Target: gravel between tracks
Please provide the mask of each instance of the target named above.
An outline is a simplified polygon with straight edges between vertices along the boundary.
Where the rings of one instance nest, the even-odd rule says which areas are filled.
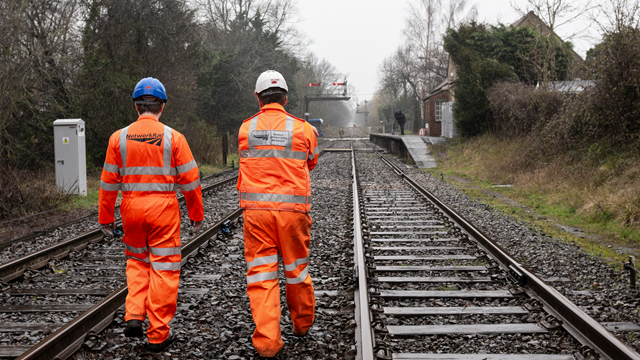
[[[4,263],[9,261],[26,255],[33,252],[94,229],[98,227],[97,215],[66,226],[60,227],[45,235],[37,237],[31,240],[17,242],[7,247],[0,250],[0,263]],[[220,181],[236,175],[237,171],[227,172],[220,176],[210,178],[203,182],[203,186],[212,183]],[[116,219],[120,218],[119,210],[115,210]],[[38,221],[35,217],[32,221]]]
[[[125,262],[123,246],[120,239],[107,239],[94,244],[89,244],[88,247],[63,259],[50,261],[47,267],[37,270],[26,270],[22,278],[11,282],[3,287],[0,296],[0,306],[12,305],[79,304],[88,305],[98,303],[104,296],[80,295],[51,295],[23,296],[6,294],[7,290],[24,289],[69,289],[104,290],[107,294],[114,291],[125,283]],[[224,215],[237,208],[238,194],[233,183],[213,191],[203,199],[205,211],[204,227],[211,226]],[[71,311],[62,313],[0,313],[0,322],[43,323],[51,323],[53,332],[61,324],[65,324],[79,314]],[[19,335],[10,332],[0,333],[0,345],[33,345],[48,335],[50,331],[39,330]],[[183,241],[191,237],[188,232],[191,228],[185,203],[181,205],[181,232]],[[112,277],[116,279],[96,280],[101,277]]]
[[[179,294],[178,303],[179,308],[173,322],[179,340],[164,353],[155,355],[144,352],[144,340],[127,339],[122,334],[125,325],[120,316],[95,340],[108,343],[102,352],[82,351],[74,355],[75,359],[121,358],[210,359],[248,360],[256,357],[251,340],[254,325],[246,292],[246,267],[244,259],[242,229],[240,225],[228,239],[213,241],[194,258],[189,259],[182,272],[181,288],[196,288],[209,289],[203,294]],[[312,173],[312,219],[311,242],[309,267],[316,291],[329,290],[339,290],[338,296],[317,295],[316,321],[306,338],[292,337],[292,326],[286,305],[284,278],[281,273],[282,334],[284,342],[282,359],[351,359],[355,357],[353,289],[348,287],[351,280],[353,265],[352,223],[350,218],[351,186],[350,153],[331,153],[322,156],[317,167]],[[190,279],[191,275],[221,275],[220,279],[207,281]]]
[[[588,254],[577,246],[558,238],[554,238],[542,232],[532,224],[491,208],[486,204],[474,200],[449,183],[445,183],[420,169],[407,167],[394,156],[385,155],[403,168],[403,171],[424,186],[436,196],[478,227],[518,260],[542,278],[569,278],[569,282],[555,283],[554,287],[599,322],[617,322],[622,321],[640,324],[640,293],[636,290],[628,288],[628,272],[615,269],[603,259]],[[640,352],[640,332],[616,333],[618,337],[636,350]],[[589,294],[574,294],[571,290],[588,290]]]
[[[427,336],[397,337],[376,332],[377,343],[384,342],[393,352],[402,353],[500,353],[569,354],[579,349],[580,345],[572,336],[562,329],[557,333],[531,335],[521,334],[463,335],[454,334]],[[547,315],[541,312],[531,312],[526,315],[484,315],[416,316],[417,317],[379,315],[386,325],[440,325],[537,323]],[[373,154],[357,153],[359,180],[365,204],[369,204],[369,192],[385,190],[390,193],[399,190],[412,192],[410,187]],[[415,306],[449,307],[454,306],[468,307],[473,306],[521,306],[530,301],[529,298],[509,298],[451,299],[447,298],[431,299],[380,299],[380,306],[400,307]],[[507,290],[511,287],[502,273],[497,273],[498,279],[490,283],[378,283],[379,290],[479,290],[483,291],[498,290]],[[424,265],[428,266],[447,265],[480,265],[480,260],[424,260],[376,261],[375,265]],[[470,254],[468,249],[437,252],[443,254]],[[487,271],[482,271],[471,276],[488,276]],[[373,244],[374,254],[379,255],[375,250],[381,244]],[[385,251],[383,255],[392,255],[395,251]],[[367,216],[374,215],[375,211],[367,210]],[[386,272],[377,276],[394,276]],[[412,271],[408,276],[419,276]],[[393,242],[381,246],[393,246]],[[460,246],[455,242],[448,246]],[[420,252],[412,251],[411,255],[416,255]],[[413,205],[418,210],[421,205]],[[435,272],[427,276],[437,276]],[[420,202],[427,203],[426,199]],[[451,237],[445,234],[444,238]]]

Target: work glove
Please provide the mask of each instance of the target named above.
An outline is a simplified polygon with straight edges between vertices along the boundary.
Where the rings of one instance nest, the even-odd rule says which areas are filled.
[[[113,222],[109,224],[102,224],[100,225],[100,229],[105,236],[110,237],[114,237],[115,223],[116,222]]]
[[[190,222],[192,227],[191,232],[193,234],[195,234],[201,230],[202,230],[203,226],[203,222],[201,221],[197,221],[191,220]]]

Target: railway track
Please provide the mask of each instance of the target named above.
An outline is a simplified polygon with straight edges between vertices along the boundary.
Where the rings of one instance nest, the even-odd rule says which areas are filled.
[[[97,212],[54,226],[50,228],[35,231],[28,235],[12,239],[2,239],[0,242],[0,263],[4,263],[26,255],[35,251],[42,249],[69,238],[74,237],[78,234],[88,233],[97,230]],[[201,180],[203,188],[229,178],[237,178],[237,169],[205,177]],[[117,205],[115,214],[117,219],[119,219],[119,205]],[[0,280],[6,276],[0,275]],[[35,217],[33,221],[38,221]]]
[[[493,360],[531,359],[552,360],[585,359],[640,359],[639,355],[599,324],[512,258],[478,230],[367,145],[360,142],[343,141],[325,144],[322,154],[333,153],[320,172],[314,172],[316,201],[326,202],[315,214],[312,241],[315,246],[309,263],[318,301],[316,324],[305,339],[285,339],[285,359],[424,359]],[[103,240],[69,253],[66,258],[49,260],[42,271],[28,269],[3,288],[0,309],[0,352],[11,350],[22,359],[65,359],[81,348],[75,359],[128,358],[146,356],[142,340],[124,339],[122,312],[126,289],[121,243]],[[204,233],[183,241],[183,266],[175,325],[180,339],[164,356],[175,358],[215,358],[252,359],[250,338],[252,324],[244,289],[240,211],[236,208],[237,196],[222,187],[205,201],[210,225]],[[353,211],[352,223],[347,219],[344,228],[333,219]],[[345,208],[348,201],[349,171],[353,177],[352,187],[353,205]],[[353,256],[356,286],[347,273]],[[227,195],[234,202],[212,211]],[[283,322],[283,336],[289,338],[290,322]],[[346,340],[355,336],[355,346]],[[353,238],[353,253],[348,249]]]
[[[127,294],[126,277],[123,264],[125,259],[121,243],[118,239],[104,239],[99,229],[95,229],[0,265],[0,275],[3,285],[0,306],[0,358],[39,359],[66,359],[82,346],[99,351],[101,344],[93,342],[92,338],[110,324],[123,306]],[[237,175],[202,187],[205,210],[205,230],[197,236],[188,236],[186,230],[189,224],[186,209],[182,210],[183,266],[222,232],[230,233],[241,212],[237,207],[237,192],[233,186],[237,180]],[[220,275],[190,274],[185,280],[209,281],[217,279]],[[208,289],[197,288],[181,289],[180,293],[198,296]],[[22,333],[18,341],[23,342],[25,338],[34,344],[2,345],[15,342],[15,333]],[[184,207],[184,198],[179,201]]]
[[[402,172],[400,168],[380,155],[357,155],[353,152],[353,176],[354,250],[359,293],[356,297],[356,311],[360,326],[356,333],[360,334],[358,349],[362,359],[457,359],[461,360],[524,359],[557,360],[584,359],[640,359],[640,355],[616,338],[611,332],[526,268],[470,223],[420,185]]]
[[[0,317],[3,321],[0,327],[0,342],[11,343],[15,341],[15,333],[29,334],[25,338],[34,344],[8,345],[0,346],[0,357],[17,357],[52,359],[56,356],[67,358],[79,346],[70,339],[82,339],[78,332],[98,332],[111,321],[104,320],[124,303],[126,295],[126,277],[123,264],[125,260],[120,239],[104,239],[100,230],[96,229],[58,243],[25,256],[0,265],[0,270],[3,275],[2,304],[0,308]],[[220,230],[219,218],[230,219],[240,214],[232,212],[237,206],[237,193],[234,187],[236,176],[204,187],[205,219],[206,232],[194,237],[188,236],[189,223],[186,208],[182,212],[183,253],[185,260],[205,241]],[[54,349],[42,352],[32,351],[39,348]]]

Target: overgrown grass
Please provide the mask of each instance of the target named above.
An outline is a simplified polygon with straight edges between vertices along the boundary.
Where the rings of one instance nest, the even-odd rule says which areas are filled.
[[[213,174],[217,174],[230,169],[231,169],[232,164],[234,168],[238,168],[239,164],[239,154],[229,154],[227,157],[227,165],[219,164],[209,165],[211,164],[206,164],[198,165],[199,169],[205,176]]]
[[[579,245],[591,254],[617,261],[627,261],[627,252],[637,251],[640,247],[640,158],[624,154],[600,159],[590,154],[567,156],[558,156],[545,163],[532,164],[527,158],[527,146],[519,139],[502,139],[487,134],[473,139],[455,141],[444,148],[433,148],[433,153],[445,153],[446,157],[438,159],[439,167],[428,171],[439,177],[443,172],[446,180],[454,183],[471,196],[513,215],[534,222],[546,233],[564,238]],[[564,225],[584,230],[587,234],[565,232],[559,225]],[[508,183],[511,187],[491,187]]]
[[[87,196],[72,196],[69,203],[65,204],[62,208],[64,210],[69,210],[73,208],[81,208],[93,210],[97,210],[99,202],[99,189],[100,177],[101,173],[99,168],[87,175]],[[212,165],[208,164],[198,164],[199,170],[206,176],[223,172],[223,171],[231,169],[232,160],[235,168],[238,167],[239,158],[238,154],[229,154],[227,160],[227,166],[220,164],[216,164]],[[121,193],[118,194],[119,198],[121,198]]]
[[[57,191],[55,183],[55,174],[53,169],[44,169],[36,171],[22,170],[13,169],[13,168],[4,167],[0,169],[0,220],[5,220],[50,210],[58,208],[70,202],[72,195],[67,194]]]

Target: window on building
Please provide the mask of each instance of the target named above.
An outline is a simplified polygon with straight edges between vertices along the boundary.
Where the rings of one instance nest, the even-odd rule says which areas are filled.
[[[443,101],[439,100],[435,100],[435,121],[437,122],[441,122],[442,120],[442,105]]]

